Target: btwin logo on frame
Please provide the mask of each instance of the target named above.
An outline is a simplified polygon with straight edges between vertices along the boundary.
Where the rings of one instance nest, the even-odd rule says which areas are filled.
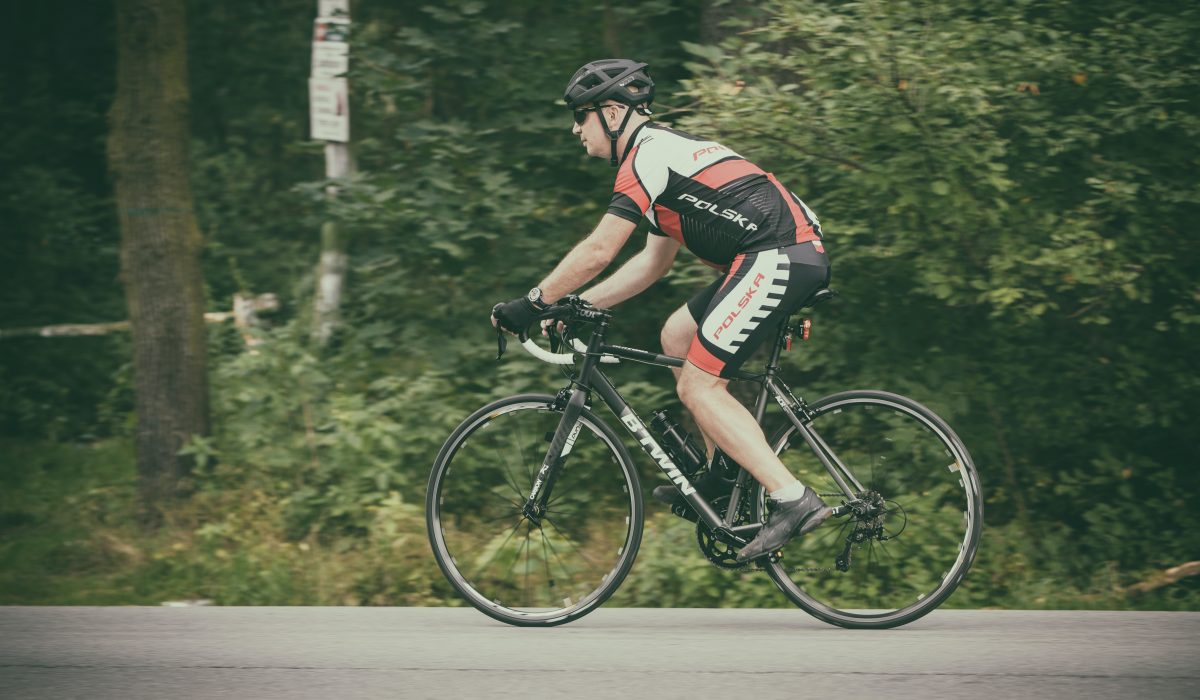
[[[628,409],[621,416],[622,422],[634,435],[641,445],[649,450],[652,457],[672,481],[676,484],[684,495],[690,495],[696,491],[686,477],[665,452],[654,440],[639,419]]]

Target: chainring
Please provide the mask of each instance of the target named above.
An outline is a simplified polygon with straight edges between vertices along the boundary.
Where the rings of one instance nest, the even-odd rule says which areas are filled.
[[[737,562],[736,557],[740,548],[727,544],[714,537],[709,527],[701,519],[696,526],[697,541],[700,549],[709,562],[718,568],[726,570],[740,570],[748,568],[751,562]],[[739,512],[734,524],[741,524],[749,521],[750,516],[749,499],[743,498],[740,505]],[[725,495],[714,500],[711,505],[720,517],[724,518],[729,505],[729,496]]]

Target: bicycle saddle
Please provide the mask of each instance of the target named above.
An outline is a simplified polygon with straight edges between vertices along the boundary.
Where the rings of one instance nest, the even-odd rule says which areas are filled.
[[[835,290],[827,287],[818,290],[800,305],[797,310],[813,307],[821,303],[832,299],[840,294]]]

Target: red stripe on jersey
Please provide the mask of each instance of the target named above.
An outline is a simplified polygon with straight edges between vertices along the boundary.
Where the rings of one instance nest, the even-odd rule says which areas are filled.
[[[741,177],[765,174],[760,168],[743,159],[736,159],[719,162],[708,167],[690,178],[714,189],[718,189],[722,186]]]
[[[700,369],[709,374],[719,377],[726,363],[715,356],[702,345],[698,336],[694,337],[686,357],[687,360]]]
[[[767,174],[768,179],[777,188],[788,207],[796,223],[796,244],[818,239],[811,225],[789,191],[777,180],[773,174]]]
[[[634,202],[644,215],[650,205],[650,198],[647,191],[638,178],[633,166],[639,146],[635,146],[625,158],[619,170],[614,187],[614,192],[626,194]]]
[[[659,204],[655,204],[654,209],[656,221],[659,229],[673,239],[683,244],[684,242],[682,233],[680,215],[677,213]]]

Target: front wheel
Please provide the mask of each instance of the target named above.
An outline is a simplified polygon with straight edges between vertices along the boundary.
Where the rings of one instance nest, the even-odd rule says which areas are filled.
[[[447,579],[469,604],[499,621],[520,626],[552,626],[575,620],[598,607],[617,589],[633,564],[640,542],[643,518],[640,484],[634,463],[615,432],[588,410],[582,411],[574,440],[569,440],[544,513],[534,520],[522,511],[562,416],[550,395],[530,394],[501,399],[476,411],[455,429],[440,451],[429,478],[426,508],[428,533],[435,558]]]
[[[768,573],[789,599],[819,619],[846,628],[891,628],[916,620],[943,603],[963,579],[976,553],[983,522],[983,501],[976,469],[965,446],[948,425],[925,406],[904,397],[880,391],[850,391],[827,396],[810,405],[814,416],[809,426],[863,488],[849,498],[843,493],[794,425],[785,426],[771,443],[789,470],[832,506],[855,500],[858,511],[832,519],[805,536],[791,541],[766,566]],[[753,499],[755,519],[762,517],[765,504],[761,486]]]

